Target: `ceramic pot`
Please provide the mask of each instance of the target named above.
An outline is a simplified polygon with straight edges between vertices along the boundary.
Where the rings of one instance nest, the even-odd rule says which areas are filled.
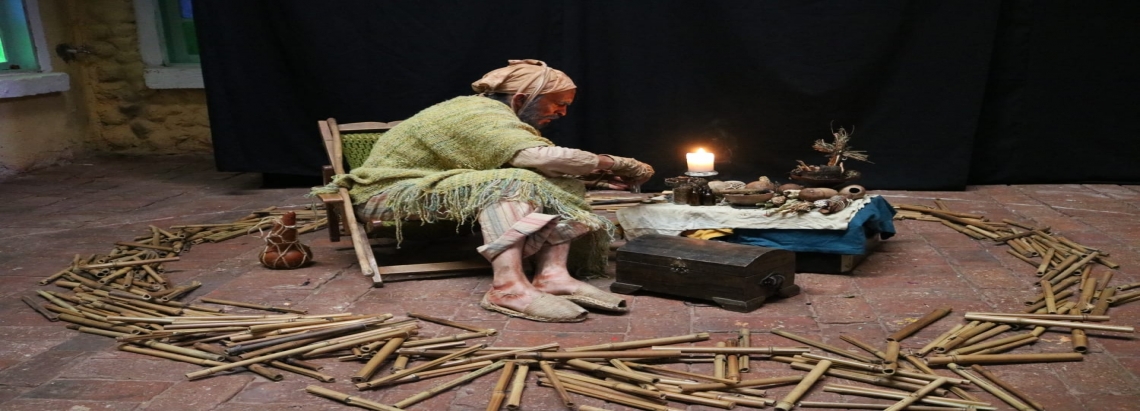
[[[790,190],[800,190],[804,188],[802,185],[793,183],[787,183],[779,186],[777,191],[782,192],[783,192]]]
[[[777,185],[773,182],[766,176],[762,176],[756,181],[748,183],[745,187],[747,189],[762,190],[766,190],[773,191],[777,189]]]
[[[806,188],[799,191],[798,198],[803,201],[813,202],[814,201],[827,199],[838,194],[836,190],[828,188]]]
[[[272,269],[291,269],[303,267],[312,261],[312,253],[309,247],[297,240],[296,215],[293,211],[283,214],[280,220],[274,222],[273,227],[265,237],[266,245],[258,257],[261,264]]]
[[[840,195],[842,195],[850,200],[855,200],[863,198],[866,194],[866,190],[863,186],[859,185],[850,185],[842,188],[839,192]]]

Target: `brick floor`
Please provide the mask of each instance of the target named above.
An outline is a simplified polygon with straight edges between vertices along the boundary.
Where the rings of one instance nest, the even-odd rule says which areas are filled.
[[[904,348],[916,348],[962,320],[962,311],[1016,311],[1035,293],[1032,268],[1007,254],[1004,247],[973,240],[934,222],[898,221],[898,233],[850,275],[797,274],[801,295],[771,302],[751,313],[733,313],[705,303],[642,295],[631,297],[632,312],[626,315],[592,314],[587,322],[575,324],[543,324],[508,318],[479,309],[477,299],[490,285],[486,276],[391,283],[375,290],[357,270],[349,243],[330,243],[322,232],[302,237],[315,251],[318,263],[300,270],[284,272],[263,269],[254,261],[259,240],[248,236],[222,243],[197,245],[178,262],[169,264],[167,276],[176,283],[196,279],[205,284],[189,298],[205,296],[299,307],[317,312],[394,313],[416,312],[501,330],[486,343],[513,346],[560,342],[566,347],[698,332],[712,332],[714,341],[729,338],[740,326],[753,328],[753,345],[798,345],[766,331],[779,328],[855,351],[837,337],[846,334],[877,345],[886,335],[937,307],[952,306],[955,312],[905,341]],[[42,288],[36,282],[66,266],[75,254],[107,253],[113,243],[147,232],[147,225],[227,222],[266,206],[303,206],[311,203],[303,189],[260,189],[259,175],[215,172],[212,159],[188,156],[90,158],[0,181],[0,355],[0,410],[112,409],[117,410],[334,410],[348,407],[306,394],[303,388],[315,381],[292,375],[277,383],[244,372],[187,382],[182,374],[199,367],[120,352],[108,338],[80,334],[41,318],[15,298]],[[1123,266],[1114,272],[1113,286],[1140,281],[1140,187],[1112,185],[974,186],[963,192],[879,191],[892,203],[924,203],[940,197],[954,210],[984,214],[992,220],[1007,218],[1050,226],[1070,239],[1111,252],[1110,258]],[[1140,342],[1129,336],[1090,332],[1090,351],[1082,363],[995,365],[987,368],[1055,410],[1140,410]],[[411,407],[415,409],[482,410],[495,377],[488,376]],[[364,397],[391,404],[444,380],[360,393]],[[562,409],[552,390],[532,387],[524,395],[523,410]],[[347,380],[359,365],[324,359],[325,370],[339,379],[327,387],[357,394]],[[1068,350],[1068,332],[1049,331],[1034,345],[1017,352],[1063,352]],[[753,359],[753,378],[799,374],[783,364]],[[1111,309],[1114,324],[1140,326],[1140,302]],[[825,392],[818,386],[805,399],[821,401],[886,402]],[[620,410],[629,408],[577,396],[579,403]],[[447,335],[453,330],[428,324],[420,335]],[[974,387],[969,391],[1005,410],[1008,406]],[[780,398],[791,386],[769,388],[769,397]],[[708,364],[693,364],[690,371],[709,372]],[[593,283],[604,288],[611,280],[599,279]],[[830,377],[830,383],[859,385]],[[712,409],[689,405],[688,410]]]

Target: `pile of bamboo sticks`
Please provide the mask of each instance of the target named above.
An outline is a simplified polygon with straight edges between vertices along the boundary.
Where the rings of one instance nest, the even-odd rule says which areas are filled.
[[[171,288],[164,274],[166,270],[164,263],[178,261],[181,254],[189,251],[193,244],[222,241],[269,228],[274,218],[292,210],[278,210],[275,206],[252,212],[233,223],[172,226],[168,231],[150,224],[150,232],[127,241],[116,242],[114,248],[107,254],[76,255],[69,266],[41,280],[39,285],[48,285],[63,278],[70,289],[80,285],[89,291],[98,290],[110,293],[131,293],[146,300],[157,299],[167,302],[191,291],[201,285],[192,282]],[[297,232],[304,233],[319,229],[328,223],[320,209],[295,210],[300,226]],[[36,308],[37,304],[27,297],[23,297],[26,303]]]
[[[273,218],[278,218],[287,212],[292,211],[296,213],[298,234],[303,234],[317,230],[327,225],[327,219],[324,211],[313,208],[298,210],[286,210],[275,207],[269,207],[254,212],[240,219],[230,223],[186,225],[171,226],[172,230],[177,230],[184,234],[187,240],[194,245],[204,242],[218,242],[272,228]]]

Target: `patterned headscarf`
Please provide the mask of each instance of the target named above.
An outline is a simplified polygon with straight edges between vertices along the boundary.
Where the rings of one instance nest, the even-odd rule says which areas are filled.
[[[520,109],[530,104],[538,95],[563,91],[577,88],[572,80],[563,72],[549,67],[544,61],[528,59],[526,60],[509,60],[509,66],[491,71],[472,84],[473,90],[482,95],[497,93],[524,94],[529,95]]]

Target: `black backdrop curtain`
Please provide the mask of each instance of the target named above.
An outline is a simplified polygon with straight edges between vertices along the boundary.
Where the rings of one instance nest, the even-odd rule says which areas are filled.
[[[873,189],[963,189],[967,183],[1052,183],[1090,181],[1140,182],[1140,168],[1130,166],[1140,147],[1129,142],[1140,134],[1135,123],[1138,67],[1129,54],[1140,49],[1130,16],[1137,16],[1139,2],[987,1],[591,1],[392,1],[196,0],[194,4],[217,164],[220,170],[312,175],[326,162],[315,123],[330,116],[342,122],[398,120],[445,99],[471,93],[470,83],[510,59],[536,58],[570,74],[580,89],[568,116],[543,133],[560,145],[637,158],[656,166],[659,175],[646,188],[663,189],[662,179],[685,171],[684,153],[701,146],[717,154],[717,168],[725,178],[750,180],[762,175],[784,180],[798,158],[817,165],[823,158],[810,147],[815,139],[831,139],[831,128],[854,128],[852,145],[869,152],[873,164],[849,161],[847,166],[864,172],[862,183]]]

